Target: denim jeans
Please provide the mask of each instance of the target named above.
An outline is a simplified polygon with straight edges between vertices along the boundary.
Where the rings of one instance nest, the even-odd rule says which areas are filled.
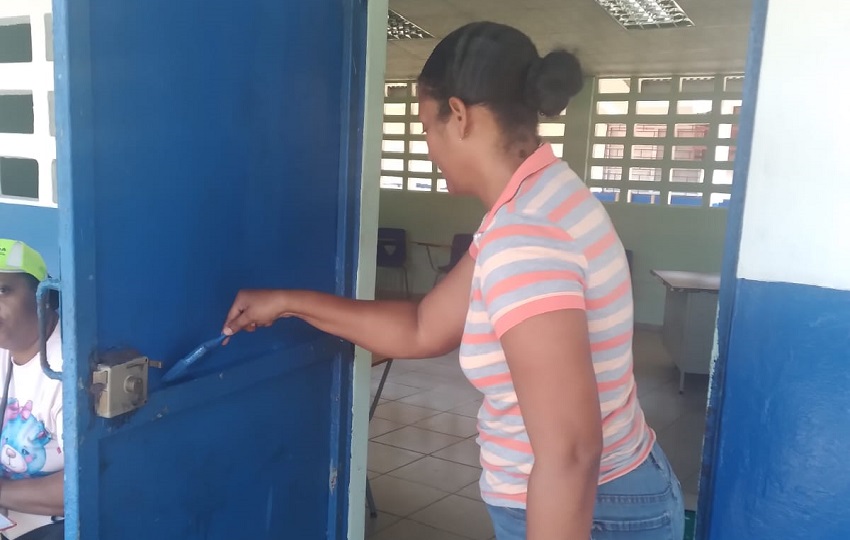
[[[682,540],[684,533],[684,508],[680,484],[660,446],[656,444],[647,460],[636,469],[624,476],[600,486],[597,494],[590,540]],[[526,540],[526,511],[522,509],[487,505],[498,540]]]

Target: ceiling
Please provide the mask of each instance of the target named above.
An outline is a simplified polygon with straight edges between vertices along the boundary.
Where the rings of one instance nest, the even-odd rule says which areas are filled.
[[[625,30],[593,0],[389,0],[389,7],[433,35],[436,39],[389,41],[387,55],[387,79],[415,78],[438,40],[456,28],[470,22],[484,20],[509,24],[522,30],[531,36],[541,53],[547,52],[554,47],[564,47],[578,54],[587,73],[599,75],[637,75],[734,73],[744,71],[752,0],[679,0],[679,4],[695,23],[695,27],[654,30]]]

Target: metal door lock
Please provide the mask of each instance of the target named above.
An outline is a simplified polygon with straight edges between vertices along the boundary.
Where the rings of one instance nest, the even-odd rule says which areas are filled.
[[[161,367],[160,363],[154,362],[132,350],[112,351],[98,358],[99,362],[93,374],[92,389],[95,405],[95,411],[98,416],[105,418],[112,418],[140,408],[147,402],[148,394],[148,366]]]

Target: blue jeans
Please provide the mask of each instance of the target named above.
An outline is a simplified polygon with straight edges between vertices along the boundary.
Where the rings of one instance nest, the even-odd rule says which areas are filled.
[[[590,540],[682,540],[684,533],[684,508],[680,484],[660,446],[656,444],[646,461],[629,474],[598,487]],[[526,540],[526,510],[488,505],[497,540]]]

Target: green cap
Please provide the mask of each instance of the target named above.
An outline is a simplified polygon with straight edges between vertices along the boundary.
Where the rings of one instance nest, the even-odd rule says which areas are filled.
[[[43,281],[48,276],[45,262],[39,253],[24,243],[23,242],[7,239],[0,239],[0,273],[23,273],[31,275],[39,281]]]

